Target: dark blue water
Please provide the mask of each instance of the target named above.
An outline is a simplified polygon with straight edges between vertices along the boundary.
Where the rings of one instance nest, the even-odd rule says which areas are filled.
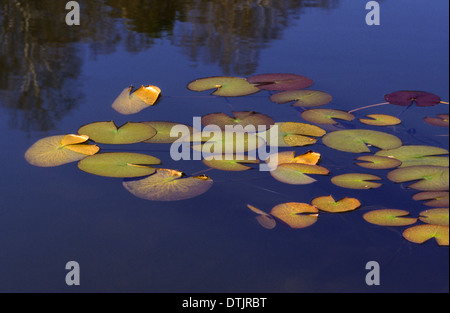
[[[279,122],[289,121],[302,122],[299,112],[286,105],[271,103],[266,92],[253,96],[229,99],[202,97],[186,89],[188,83],[197,78],[221,75],[247,77],[254,74],[281,72],[302,74],[316,80],[314,88],[330,93],[335,99],[328,107],[345,110],[382,102],[385,94],[399,90],[423,90],[437,94],[446,102],[449,98],[448,1],[441,0],[429,2],[414,0],[381,1],[381,26],[368,27],[365,22],[365,1],[259,1],[236,1],[224,7],[221,1],[172,1],[164,6],[153,0],[144,8],[154,13],[150,19],[138,9],[145,1],[127,6],[125,1],[100,1],[83,7],[81,26],[69,28],[63,23],[65,1],[41,1],[39,5],[22,4],[20,11],[9,0],[0,12],[2,47],[0,51],[0,130],[2,134],[0,159],[2,178],[0,193],[0,292],[422,292],[449,292],[449,250],[431,241],[423,245],[412,244],[402,238],[402,228],[378,227],[365,222],[361,216],[372,207],[404,209],[416,214],[426,208],[410,198],[415,192],[385,180],[382,188],[363,192],[339,188],[331,184],[329,177],[319,177],[317,183],[301,187],[278,183],[269,174],[256,171],[233,174],[217,171],[205,172],[216,181],[209,193],[190,200],[166,203],[145,201],[134,197],[122,187],[121,180],[93,176],[79,171],[74,164],[45,169],[30,166],[22,156],[34,142],[43,137],[76,132],[80,126],[97,121],[170,121],[192,124],[192,118],[210,113],[253,110],[269,115]],[[267,212],[275,205],[287,202],[310,202],[313,198],[331,194],[338,198],[349,196],[360,198],[364,208],[348,214],[321,214],[316,224],[304,230],[293,230],[281,223],[272,231],[262,228],[246,205],[251,204]],[[407,144],[428,144],[448,149],[448,130],[423,123],[423,117],[448,112],[448,106],[440,105],[432,108],[406,108],[386,106],[358,112],[358,118],[370,113],[383,113],[401,116],[402,126],[383,129],[398,136]],[[164,90],[159,105],[126,118],[113,110],[111,104],[121,91],[130,85],[153,84]],[[165,167],[192,174],[206,169],[202,162],[175,162],[170,160],[168,146],[139,144],[121,148],[125,150],[147,153],[162,159]],[[319,143],[311,149],[323,154],[322,164],[335,175],[363,169],[353,165],[353,155],[332,150]],[[81,287],[67,287],[65,264],[75,260],[81,265]],[[367,287],[365,264],[375,260],[381,265],[381,286]],[[346,127],[361,126],[355,121]],[[305,153],[309,148],[294,149]],[[387,171],[376,173],[384,178]]]

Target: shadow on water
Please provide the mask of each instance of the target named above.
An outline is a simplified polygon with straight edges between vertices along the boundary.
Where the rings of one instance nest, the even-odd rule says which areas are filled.
[[[253,73],[257,67],[260,52],[273,41],[282,37],[283,31],[304,13],[304,8],[313,7],[328,9],[337,8],[338,0],[244,0],[219,0],[215,1],[201,0],[146,1],[140,0],[132,1],[120,0],[80,1],[83,23],[77,31],[68,31],[65,21],[65,0],[26,1],[4,0],[0,6],[0,104],[10,115],[9,128],[27,131],[46,131],[54,129],[56,124],[83,99],[79,78],[83,60],[83,49],[81,44],[86,44],[94,56],[107,55],[115,52],[117,48],[123,47],[129,52],[140,52],[150,48],[158,38],[169,38],[172,45],[179,47],[194,63],[217,64],[225,75],[248,75]]]

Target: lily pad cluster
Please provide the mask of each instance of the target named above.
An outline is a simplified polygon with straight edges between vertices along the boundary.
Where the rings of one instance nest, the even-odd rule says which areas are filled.
[[[421,221],[425,224],[405,229],[404,237],[412,242],[422,243],[431,238],[438,240],[439,245],[448,245],[448,223],[449,181],[449,151],[440,147],[421,145],[406,145],[398,136],[382,129],[403,124],[400,118],[384,114],[370,114],[359,117],[355,112],[377,106],[390,105],[424,108],[445,103],[437,96],[430,93],[418,91],[397,91],[384,96],[387,102],[360,108],[349,112],[336,108],[316,108],[331,104],[334,98],[326,92],[313,89],[314,81],[303,75],[278,73],[258,75],[246,78],[217,76],[198,79],[187,84],[188,90],[196,92],[208,92],[214,97],[236,97],[249,96],[262,92],[268,93],[269,100],[280,105],[291,104],[299,115],[288,121],[277,121],[266,113],[256,111],[233,111],[231,115],[223,112],[208,113],[200,119],[206,131],[200,131],[189,125],[183,125],[192,135],[182,138],[181,134],[171,138],[173,127],[181,124],[173,121],[159,121],[131,122],[118,126],[112,121],[90,123],[81,127],[77,134],[48,137],[38,141],[26,152],[25,157],[30,164],[42,167],[57,166],[78,161],[78,169],[94,175],[113,178],[122,178],[123,187],[136,197],[152,201],[180,201],[203,195],[213,186],[213,179],[204,175],[187,175],[179,170],[163,168],[161,160],[150,155],[127,152],[102,153],[100,145],[169,144],[181,140],[197,151],[210,151],[208,156],[203,155],[203,164],[210,170],[237,172],[251,171],[258,165],[265,162],[272,170],[270,174],[261,172],[260,176],[269,175],[280,183],[301,187],[326,180],[337,186],[349,190],[368,190],[380,188],[388,184],[399,185],[405,189],[417,191],[413,198],[428,208],[418,216],[411,218],[409,212],[401,210],[381,210],[365,214],[364,219],[377,225],[394,226],[409,226]],[[362,206],[361,202],[350,195],[338,200],[331,196],[323,196],[307,201],[285,203],[275,206],[269,213],[248,204],[248,209],[257,214],[256,218],[263,227],[273,230],[279,222],[295,229],[302,229],[315,225],[321,214],[353,212]],[[132,115],[155,105],[161,99],[161,89],[149,84],[133,91],[133,87],[125,88],[111,107],[121,114]],[[360,172],[337,173],[321,165],[322,155],[312,150],[317,143],[328,147],[330,156],[336,153],[348,154],[350,159],[360,168]],[[249,155],[250,143],[256,143],[258,147],[277,147],[281,150],[265,159],[259,159]],[[434,117],[425,117],[424,122],[441,127],[448,127],[448,114],[441,114]],[[227,136],[230,129],[243,131],[244,136]],[[223,130],[223,135],[218,137],[210,133],[215,129]],[[299,153],[297,147],[308,147],[309,151]]]

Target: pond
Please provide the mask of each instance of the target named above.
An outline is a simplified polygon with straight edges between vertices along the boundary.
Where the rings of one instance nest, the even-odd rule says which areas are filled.
[[[258,293],[449,292],[448,209],[442,227],[423,222],[424,211],[448,207],[448,150],[449,48],[448,1],[380,0],[380,25],[368,26],[366,1],[340,0],[205,0],[137,1],[114,0],[80,1],[80,26],[66,25],[66,1],[4,1],[0,7],[0,111],[2,187],[0,191],[0,292],[106,292],[199,293],[203,292]],[[158,127],[149,122],[162,121],[193,126],[196,120],[214,113],[224,113],[237,124],[247,117],[232,117],[233,112],[258,112],[280,127],[294,142],[309,132],[309,144],[287,144],[278,150],[291,160],[275,172],[261,171],[258,164],[250,164],[251,170],[235,172],[216,169],[199,160],[174,160],[169,143],[143,143],[153,135],[120,144],[115,141],[103,143],[87,130],[91,141],[102,149],[95,155],[125,153],[152,155],[153,160],[112,160],[116,164],[145,172],[137,178],[107,177],[110,172],[92,175],[89,163],[80,171],[77,158],[59,166],[41,167],[24,155],[39,140],[62,135],[51,147],[55,151],[44,161],[55,162],[58,157],[77,154],[66,146],[83,144],[87,140],[63,135],[78,134],[81,127],[100,121],[147,127],[138,134]],[[259,74],[291,73],[314,81],[298,89],[321,91],[323,106],[274,102],[272,97],[281,90],[259,90],[282,78],[264,77],[255,84]],[[156,86],[162,91],[155,105],[144,105],[138,113],[126,115],[112,106],[127,87]],[[197,92],[189,83],[209,77],[239,77],[257,91],[239,96],[215,96],[213,87],[227,84],[217,80]],[[408,220],[401,226],[381,226],[369,221],[369,213],[386,209],[405,210]],[[376,154],[385,161],[403,160],[384,169],[362,168],[356,158]],[[147,175],[171,175],[173,181],[184,180],[159,189],[159,179],[141,194],[139,181]],[[422,245],[414,242],[405,235],[412,226],[431,225],[435,227]],[[384,126],[367,125],[360,120],[371,114],[394,116],[401,121]],[[80,269],[80,286],[68,286],[66,263],[74,260]],[[439,191],[439,203],[433,206],[412,198],[426,191]],[[352,173],[378,176],[349,179],[363,184],[361,190],[341,183]],[[379,266],[378,284],[370,285],[370,263]],[[335,114],[345,114],[332,125],[310,117],[316,113],[327,121]],[[404,153],[390,150],[403,146],[432,146]],[[312,164],[292,164],[294,155],[304,155]],[[406,221],[387,210],[388,223]],[[344,206],[346,212],[329,213],[326,206]],[[402,175],[408,162],[421,169]],[[114,129],[115,139],[127,131]],[[395,93],[413,90],[428,94]],[[348,151],[361,146],[368,151]],[[410,185],[419,180],[423,188]],[[72,144],[60,145],[63,138]],[[84,155],[83,163],[93,159]],[[337,202],[348,197],[349,203]]]

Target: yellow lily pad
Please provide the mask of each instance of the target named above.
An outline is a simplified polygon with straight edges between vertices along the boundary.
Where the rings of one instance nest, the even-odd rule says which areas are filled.
[[[408,186],[410,188],[421,191],[447,191],[449,188],[449,167],[433,166],[410,166],[412,167],[400,168],[393,171],[388,174],[388,179],[396,183],[403,183],[407,182],[418,181]]]
[[[372,114],[367,116],[369,118],[367,119],[360,119],[360,122],[367,125],[376,126],[392,126],[401,124],[403,122],[398,118],[390,115],[382,114]]]
[[[245,78],[231,77],[210,77],[196,80],[190,83],[187,88],[192,91],[196,91],[199,92],[214,89],[216,90],[211,94],[214,95],[224,97],[236,97],[249,95],[257,93],[261,90],[249,82]]]
[[[314,199],[312,202],[312,205],[323,211],[331,213],[341,213],[353,211],[357,209],[361,206],[361,202],[358,199],[345,197],[337,202],[331,195],[329,196],[319,197]]]
[[[429,200],[423,204],[430,207],[448,207],[449,205],[449,192],[447,191],[442,191],[440,192],[423,192],[413,195],[413,199],[417,201],[420,201]]]
[[[420,215],[419,219],[423,222],[428,224],[444,226],[449,226],[449,209],[447,208],[439,208],[437,209],[431,209],[420,213]]]
[[[244,164],[260,164],[260,160],[256,159],[252,159],[248,156],[244,155],[230,154],[232,155],[214,155],[207,158],[203,159],[203,163],[207,166],[218,170],[234,172],[250,170],[253,168]]]
[[[355,164],[364,168],[373,169],[380,169],[378,170],[386,169],[390,169],[399,167],[402,163],[401,161],[393,158],[377,156],[363,156],[356,159],[358,161],[364,161],[364,163],[357,163]]]
[[[319,212],[317,208],[311,205],[303,203],[286,203],[275,206],[272,210],[270,214],[281,220],[291,227],[291,228],[298,229],[306,228],[311,226],[317,222],[319,214]]]
[[[344,188],[365,190],[378,188],[383,185],[372,181],[376,181],[383,180],[379,177],[374,175],[367,174],[351,173],[350,174],[346,174],[333,177],[331,180],[332,183],[336,185]]]
[[[398,160],[402,161],[401,167],[420,166],[424,165],[437,166],[444,166],[448,167],[450,165],[448,157],[444,157],[444,155],[448,155],[449,151],[445,149],[437,147],[432,146],[414,145],[410,145],[404,146],[394,149],[377,151],[376,156],[381,156],[398,159]]]
[[[184,136],[180,134],[176,136],[172,137],[170,136],[173,128],[177,126],[181,126],[189,130],[189,133],[192,134],[194,130],[191,126],[183,124],[171,122],[163,121],[152,121],[148,122],[143,122],[141,123],[150,126],[156,130],[156,135],[147,140],[144,141],[144,143],[155,144],[171,144],[183,137]]]
[[[302,118],[312,123],[327,125],[332,125],[339,124],[335,119],[343,120],[348,121],[353,121],[356,117],[352,114],[341,110],[327,109],[313,109],[302,112]]]
[[[112,108],[118,112],[124,115],[129,115],[138,113],[147,108],[154,105],[160,97],[161,92],[160,88],[155,86],[150,85],[146,86],[142,86],[134,92],[132,94],[133,86],[125,88],[112,104]]]
[[[404,210],[388,209],[384,209],[380,210],[377,210],[369,212],[363,215],[363,218],[369,223],[381,226],[408,226],[416,223],[418,219],[417,218],[405,217],[410,215],[410,212]]]
[[[290,164],[281,164],[274,170],[269,173],[277,180],[281,182],[286,184],[297,185],[304,185],[311,184],[318,181],[308,175],[329,175],[329,170],[323,167],[315,165],[293,163]]]
[[[429,225],[419,225],[406,229],[403,233],[403,237],[409,241],[414,243],[423,244],[429,240],[434,238],[438,244],[438,245],[443,246],[449,246],[449,226]]]
[[[270,98],[273,102],[282,104],[291,102],[296,101],[292,106],[297,107],[316,107],[328,104],[333,100],[332,96],[327,93],[321,91],[313,90],[294,90],[281,92],[275,94]]]

